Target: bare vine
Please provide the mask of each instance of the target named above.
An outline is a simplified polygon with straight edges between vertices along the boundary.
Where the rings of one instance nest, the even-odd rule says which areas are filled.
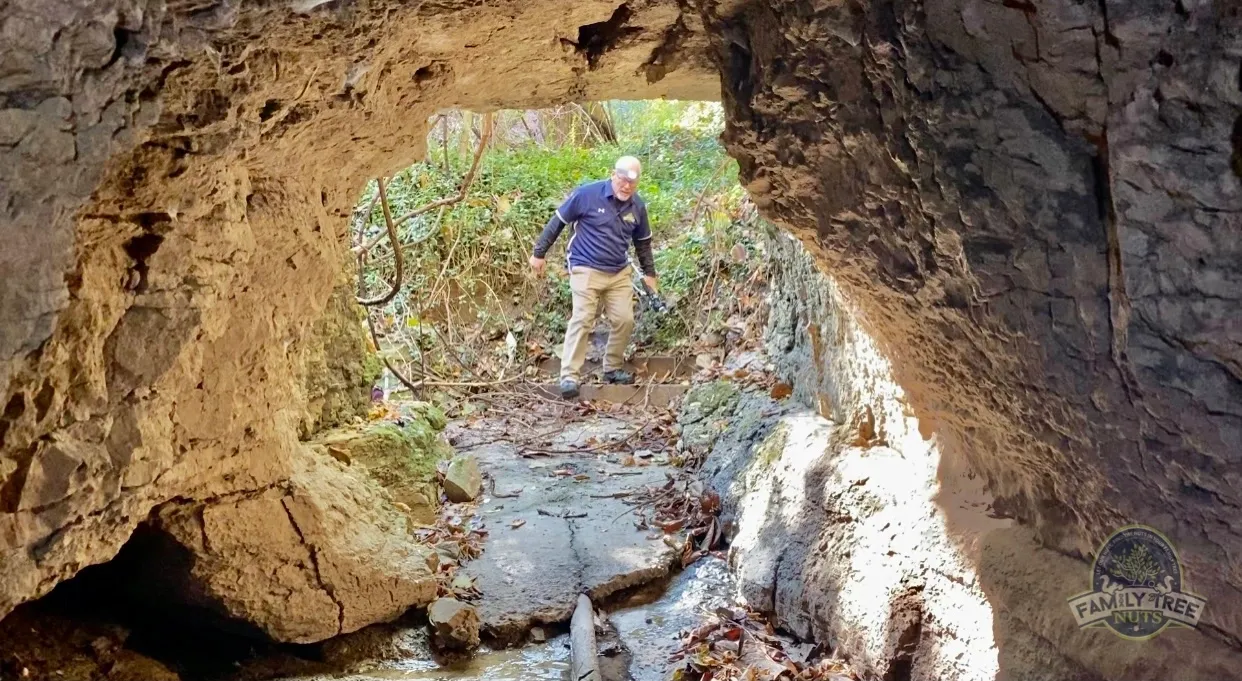
[[[394,258],[394,280],[389,292],[383,296],[369,299],[357,298],[358,303],[364,306],[377,306],[385,304],[392,300],[397,294],[402,284],[404,259],[402,250],[399,242],[395,224],[392,218],[389,203],[387,199],[386,188],[383,178],[377,178],[378,193],[385,222],[387,235],[393,246]]]

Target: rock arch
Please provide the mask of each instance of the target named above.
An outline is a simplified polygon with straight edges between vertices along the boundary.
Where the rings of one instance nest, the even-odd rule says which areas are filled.
[[[724,100],[729,122],[724,141],[742,165],[742,180],[766,214],[801,237],[858,308],[859,321],[888,356],[911,410],[951,457],[985,477],[1002,508],[1036,530],[1044,546],[1069,556],[1086,557],[1109,529],[1126,521],[1151,522],[1178,545],[1196,589],[1212,604],[1202,634],[1235,650],[1242,635],[1242,538],[1236,521],[1242,501],[1242,329],[1239,324],[1242,187],[1231,161],[1241,105],[1242,16],[1227,3],[993,3],[975,0],[849,2],[399,3],[386,0],[272,3],[117,0],[92,7],[18,1],[0,10],[0,202],[6,239],[0,257],[0,613],[42,593],[83,566],[108,559],[151,508],[175,498],[198,499],[263,490],[286,477],[307,413],[302,373],[342,262],[344,220],[363,180],[421,157],[427,115],[440,107],[536,106],[569,99],[665,96]]]

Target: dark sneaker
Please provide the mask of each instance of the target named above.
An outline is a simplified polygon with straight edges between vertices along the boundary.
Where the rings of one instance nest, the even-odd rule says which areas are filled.
[[[567,378],[561,380],[559,385],[562,397],[566,399],[571,399],[579,397],[579,385],[575,380]]]
[[[613,384],[633,384],[635,380],[633,375],[623,370],[612,370],[604,373],[603,375],[605,382]]]

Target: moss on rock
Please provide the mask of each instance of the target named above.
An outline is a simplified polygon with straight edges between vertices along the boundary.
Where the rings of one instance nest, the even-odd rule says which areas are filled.
[[[429,523],[434,520],[440,494],[436,480],[438,464],[451,456],[453,450],[439,435],[448,422],[441,410],[427,403],[416,403],[402,410],[403,418],[399,423],[379,423],[360,428],[343,428],[324,433],[310,444],[350,466],[359,466],[373,479],[388,490],[394,500],[409,507],[411,516],[416,522]]]
[[[679,422],[682,428],[682,441],[685,448],[694,453],[705,453],[710,451],[715,441],[725,427],[737,404],[740,392],[735,384],[725,381],[714,381],[695,386],[685,396]]]
[[[727,415],[736,401],[739,394],[739,389],[735,384],[727,381],[719,380],[696,385],[688,392],[683,400],[683,422],[692,422],[716,415]]]
[[[364,330],[364,313],[355,301],[352,287],[342,282],[335,288],[326,308],[307,342],[302,383],[307,399],[307,417],[303,422],[301,436],[305,438],[318,431],[344,425],[366,414],[370,401],[371,388],[382,374],[383,364],[371,349]]]
[[[758,473],[763,473],[771,469],[782,455],[788,441],[789,429],[787,423],[781,422],[772,431],[756,448],[756,455],[751,471]]]

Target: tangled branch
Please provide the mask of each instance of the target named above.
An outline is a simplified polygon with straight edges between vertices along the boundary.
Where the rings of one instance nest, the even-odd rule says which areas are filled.
[[[491,136],[493,127],[493,120],[490,115],[485,118],[483,131],[471,165],[456,195],[435,201],[407,213],[395,219],[391,216],[391,210],[387,197],[385,184],[382,179],[377,179],[378,187],[378,196],[382,209],[387,232],[374,240],[361,246],[359,251],[360,259],[386,236],[392,245],[394,254],[394,282],[390,291],[382,297],[370,299],[358,298],[359,304],[366,306],[376,306],[385,304],[395,297],[401,286],[403,277],[403,253],[396,229],[399,224],[435,209],[452,205],[464,200],[477,172],[482,157]]]
[[[464,199],[474,179],[482,157],[492,134],[493,126],[493,119],[490,115],[485,118],[482,132],[470,168],[464,177],[458,193],[454,196],[438,200],[411,211],[399,217],[396,222],[399,224],[440,207],[456,204]]]
[[[357,298],[358,303],[365,306],[377,306],[385,304],[392,300],[397,294],[402,284],[404,260],[402,250],[399,243],[395,224],[392,218],[383,178],[377,178],[378,191],[388,237],[393,246],[394,258],[394,280],[390,291],[381,297],[369,299]]]

